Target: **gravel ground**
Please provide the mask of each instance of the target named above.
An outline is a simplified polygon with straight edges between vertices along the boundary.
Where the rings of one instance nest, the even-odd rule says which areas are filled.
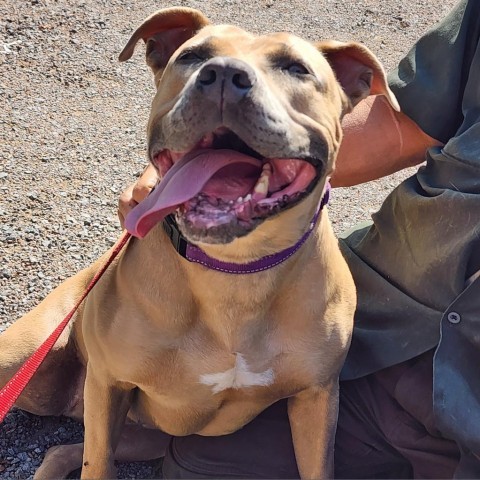
[[[388,68],[392,68],[418,37],[454,6],[455,0],[317,0],[234,0],[160,1],[155,4],[142,0],[1,0],[0,7],[0,249],[0,332],[35,305],[56,285],[94,260],[114,242],[120,233],[116,213],[117,195],[142,169],[145,163],[145,126],[153,85],[141,51],[127,64],[118,64],[116,58],[133,29],[155,9],[176,4],[199,8],[215,22],[236,23],[254,32],[287,30],[313,40],[325,38],[361,41],[370,47]],[[41,418],[14,410],[0,427],[0,479],[30,478],[48,446],[81,440],[81,426],[65,419]],[[376,182],[334,192],[330,211],[337,233],[369,217],[389,191],[411,172],[403,172]],[[123,478],[156,478],[156,462],[120,465],[119,476]]]

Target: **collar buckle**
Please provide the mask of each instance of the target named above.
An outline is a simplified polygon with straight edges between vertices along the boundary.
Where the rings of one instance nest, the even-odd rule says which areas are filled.
[[[170,214],[165,217],[162,223],[163,228],[166,233],[170,239],[172,244],[175,249],[182,257],[186,258],[187,247],[188,243],[186,239],[181,233],[177,226],[174,216]]]

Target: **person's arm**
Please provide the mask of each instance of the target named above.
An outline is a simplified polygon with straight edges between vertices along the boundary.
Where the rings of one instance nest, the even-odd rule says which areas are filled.
[[[417,124],[403,113],[394,111],[386,99],[382,96],[370,96],[358,104],[353,111],[345,116],[342,122],[344,135],[336,162],[336,166],[331,181],[332,187],[343,187],[355,185],[383,177],[405,168],[416,165],[424,161],[426,149],[442,143],[423,132]]]

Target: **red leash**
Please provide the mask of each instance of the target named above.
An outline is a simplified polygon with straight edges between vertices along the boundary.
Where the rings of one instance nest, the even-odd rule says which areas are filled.
[[[106,262],[93,278],[76,304],[60,324],[56,328],[52,333],[42,344],[25,362],[11,379],[0,392],[0,423],[4,421],[5,416],[12,407],[49,352],[53,347],[59,337],[80,305],[128,241],[131,235],[126,231],[117,243],[110,256]]]

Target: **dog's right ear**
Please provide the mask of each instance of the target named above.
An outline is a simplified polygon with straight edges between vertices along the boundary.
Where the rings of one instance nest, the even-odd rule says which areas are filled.
[[[143,39],[147,46],[146,53],[146,62],[152,69],[155,75],[164,69],[173,53],[186,41],[192,37],[202,28],[210,23],[206,17],[198,10],[187,8],[174,7],[160,10],[147,18],[133,34],[122,51],[119,56],[119,61],[123,62],[130,59],[139,40]]]

